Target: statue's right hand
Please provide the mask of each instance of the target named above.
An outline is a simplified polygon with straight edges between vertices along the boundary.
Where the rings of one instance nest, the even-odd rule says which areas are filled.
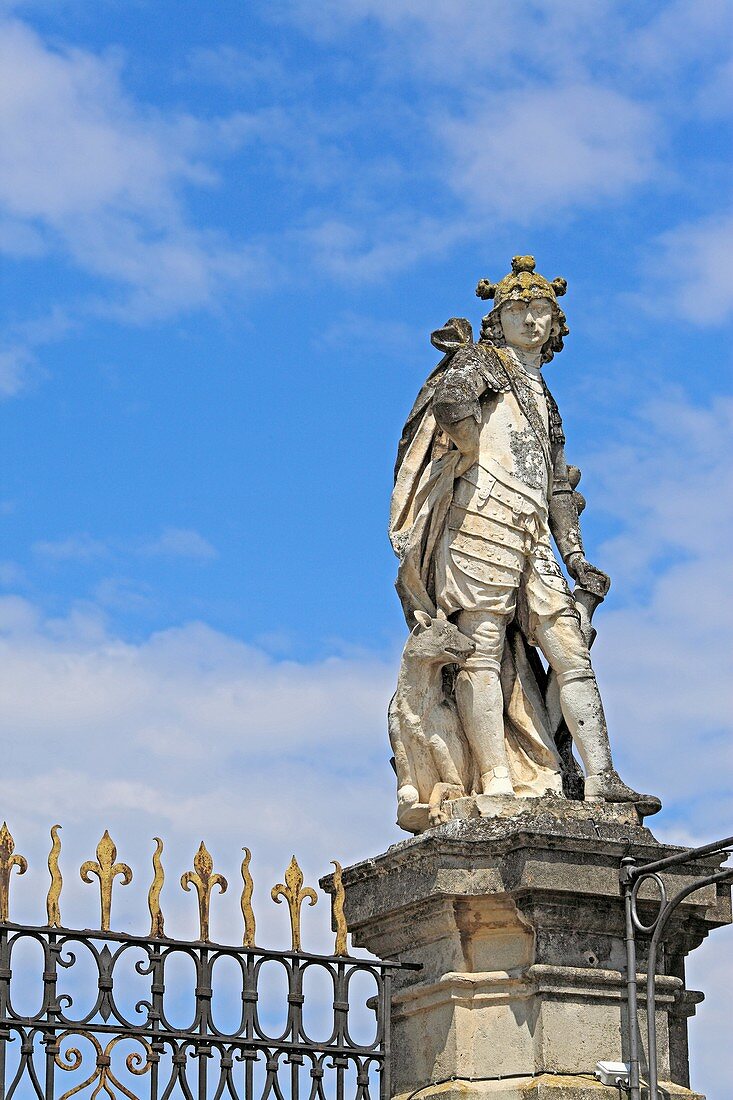
[[[468,417],[451,426],[448,433],[461,454],[456,465],[455,476],[460,477],[478,461],[480,433],[479,426],[473,417]]]

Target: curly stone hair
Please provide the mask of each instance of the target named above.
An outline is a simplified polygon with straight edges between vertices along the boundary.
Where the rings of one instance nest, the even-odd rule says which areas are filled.
[[[566,316],[557,303],[547,298],[553,313],[553,322],[550,336],[542,348],[541,357],[543,364],[551,361],[555,354],[560,352],[564,345],[564,337],[568,335],[570,331],[566,322]],[[506,342],[500,320],[500,306],[482,318],[480,340],[496,347],[506,347]]]

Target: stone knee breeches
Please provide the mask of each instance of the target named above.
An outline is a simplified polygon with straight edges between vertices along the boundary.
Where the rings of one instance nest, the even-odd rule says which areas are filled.
[[[501,663],[504,647],[507,624],[512,614],[502,614],[485,611],[465,611],[458,614],[457,623],[460,630],[474,642],[475,651],[466,661],[463,667],[467,672],[493,671],[498,675],[501,669]]]
[[[577,615],[570,613],[564,613],[550,620],[537,623],[535,627],[535,635],[536,641],[561,685],[577,680],[590,679],[595,678],[591,663],[588,647],[582,633]]]

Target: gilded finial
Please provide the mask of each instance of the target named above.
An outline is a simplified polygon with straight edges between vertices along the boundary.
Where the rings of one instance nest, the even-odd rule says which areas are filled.
[[[244,925],[243,946],[247,948],[255,947],[256,920],[252,906],[253,886],[253,880],[249,868],[251,857],[250,848],[243,847],[244,857],[241,864],[241,873],[243,881],[243,888],[240,902]]]
[[[51,827],[50,833],[52,841],[52,846],[48,858],[48,869],[52,880],[48,891],[46,904],[47,910],[47,926],[57,928],[61,926],[60,899],[63,881],[59,866],[59,858],[61,850],[61,841],[58,833],[61,826],[57,824]]]
[[[291,928],[292,951],[296,952],[301,950],[300,926],[301,922],[301,908],[304,901],[308,899],[311,906],[315,905],[318,899],[315,890],[310,887],[303,887],[303,875],[294,854],[285,873],[285,883],[279,883],[272,888],[271,894],[272,900],[279,904],[282,898],[286,899],[289,909]]]
[[[4,821],[0,833],[0,922],[9,922],[9,896],[10,880],[13,866],[17,867],[19,875],[25,874],[28,868],[27,860],[22,855],[14,854],[15,842]]]
[[[198,896],[200,931],[200,942],[209,942],[209,913],[211,892],[215,884],[219,886],[221,894],[225,893],[228,887],[228,881],[221,875],[213,872],[213,859],[202,841],[193,861],[194,870],[186,872],[181,876],[181,886],[187,892],[193,884]]]
[[[130,867],[126,863],[117,863],[117,849],[109,834],[106,829],[96,848],[97,862],[87,861],[80,867],[80,875],[83,882],[91,885],[91,873],[99,879],[100,895],[101,919],[100,927],[102,931],[110,931],[112,888],[115,877],[120,876],[122,880],[122,885],[127,885],[132,881],[133,873]]]
[[[345,898],[345,892],[342,880],[342,866],[337,860],[330,861],[335,869],[333,876],[334,891],[332,901],[333,917],[336,934],[334,955],[348,955],[348,948],[347,937],[348,931],[344,908]]]
[[[159,938],[164,936],[164,919],[160,904],[160,896],[164,881],[164,872],[161,859],[163,848],[163,842],[161,838],[155,836],[156,848],[152,856],[153,878],[148,895],[148,904],[151,920],[150,938]]]

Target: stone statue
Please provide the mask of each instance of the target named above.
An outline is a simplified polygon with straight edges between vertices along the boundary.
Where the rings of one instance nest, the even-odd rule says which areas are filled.
[[[467,319],[452,318],[430,338],[444,356],[419,393],[399,443],[389,536],[400,560],[397,588],[411,633],[404,650],[397,690],[390,706],[389,730],[398,782],[398,824],[414,833],[446,820],[456,799],[473,796],[479,813],[503,813],[516,798],[551,796],[636,804],[641,815],[657,812],[662,803],[629,788],[614,770],[603,708],[589,654],[595,633],[590,617],[609,589],[610,579],[586,560],[578,523],[585,501],[576,489],[581,471],[566,463],[562,422],[541,370],[561,349],[568,329],[557,299],[566,292],[565,279],[550,282],[536,272],[533,256],[514,257],[511,272],[496,285],[480,280],[476,294],[495,303],[476,342]],[[551,535],[575,585],[572,594],[552,550]],[[574,741],[586,772],[584,780],[570,749]]]

